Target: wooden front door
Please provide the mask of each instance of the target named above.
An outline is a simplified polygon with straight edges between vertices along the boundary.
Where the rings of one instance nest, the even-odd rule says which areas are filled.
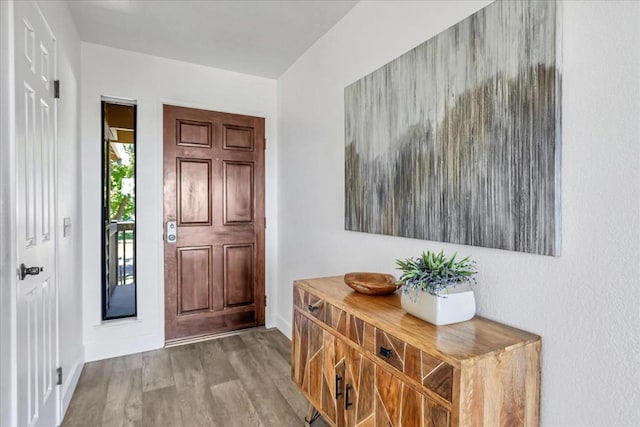
[[[264,290],[264,245],[265,231],[264,202],[264,118],[254,117],[164,105],[164,204],[165,238],[164,246],[165,262],[165,336],[167,341],[171,341],[240,329],[264,324],[265,295]],[[176,230],[175,239],[171,235],[171,230]]]

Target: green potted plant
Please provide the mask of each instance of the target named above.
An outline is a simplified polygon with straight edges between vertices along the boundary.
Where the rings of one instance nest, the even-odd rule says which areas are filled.
[[[396,285],[403,286],[401,298],[401,305],[410,314],[436,325],[444,325],[469,320],[475,315],[475,300],[471,285],[475,284],[476,264],[468,257],[460,260],[456,260],[457,253],[448,258],[443,251],[437,253],[426,250],[420,257],[395,260],[398,268],[403,273]]]

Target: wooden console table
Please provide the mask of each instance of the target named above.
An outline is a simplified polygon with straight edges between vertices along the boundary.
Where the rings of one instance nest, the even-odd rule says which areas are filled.
[[[539,420],[540,355],[541,341],[539,336],[479,317],[466,322],[445,326],[435,326],[415,318],[401,309],[399,295],[383,296],[369,296],[353,292],[340,276],[294,281],[294,292],[292,377],[305,396],[327,421],[337,426],[395,426],[418,427],[471,426],[538,426]]]

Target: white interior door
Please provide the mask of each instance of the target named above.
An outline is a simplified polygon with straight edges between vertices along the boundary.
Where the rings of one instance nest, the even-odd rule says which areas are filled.
[[[56,103],[53,96],[56,64],[56,45],[55,38],[35,1],[14,1],[15,59],[16,148],[17,262],[33,269],[17,282],[16,331],[17,335],[17,396],[18,404],[17,425],[22,426],[57,426],[58,392],[56,371],[58,359],[58,291],[55,272],[55,236],[54,215],[55,197],[54,174],[54,145],[56,141]]]

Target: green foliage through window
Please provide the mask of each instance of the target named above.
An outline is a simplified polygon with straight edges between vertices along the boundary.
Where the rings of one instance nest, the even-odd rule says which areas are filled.
[[[117,160],[110,160],[110,221],[127,221],[134,220],[135,211],[134,182],[134,164],[135,150],[133,144],[123,144],[126,152],[129,156],[128,162]]]

